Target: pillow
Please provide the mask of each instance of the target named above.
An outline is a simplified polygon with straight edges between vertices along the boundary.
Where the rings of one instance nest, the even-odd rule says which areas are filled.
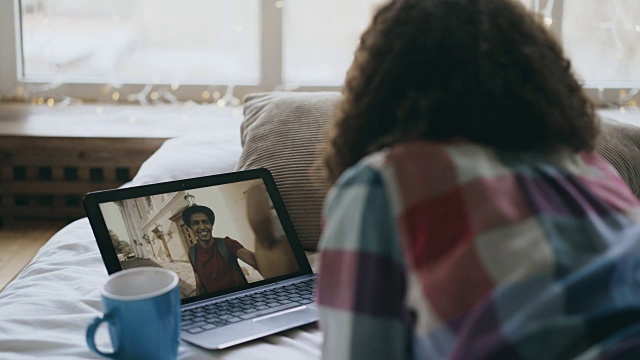
[[[244,120],[241,126],[241,141],[243,149],[236,171],[262,167],[271,170],[293,224],[305,250],[315,250],[322,230],[321,215],[326,188],[319,162],[321,155],[320,146],[328,140],[326,131],[335,113],[342,94],[335,92],[293,93],[283,92],[249,94],[244,100]]]
[[[168,140],[142,164],[131,182],[124,186],[141,185],[154,183],[229,172],[233,171],[242,151],[238,135],[237,124],[235,129],[219,129],[214,132],[205,132],[173,138]]]
[[[618,172],[622,178],[629,186],[636,197],[640,198],[640,127],[625,123],[619,122],[610,118],[603,117],[601,120],[601,133],[596,142],[595,151],[606,159]]]

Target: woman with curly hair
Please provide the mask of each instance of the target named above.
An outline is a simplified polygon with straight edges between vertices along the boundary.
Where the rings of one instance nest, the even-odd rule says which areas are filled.
[[[324,158],[331,190],[326,198],[318,295],[324,340],[324,356],[328,359],[394,359],[398,358],[459,359],[527,359],[608,358],[638,356],[640,334],[640,204],[608,162],[592,152],[599,127],[592,103],[586,98],[559,44],[541,23],[518,2],[506,0],[394,0],[380,8],[362,37],[346,80],[343,99]]]

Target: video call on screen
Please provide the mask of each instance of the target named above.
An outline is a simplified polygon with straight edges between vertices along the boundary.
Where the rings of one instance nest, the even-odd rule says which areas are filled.
[[[123,269],[145,266],[163,267],[176,272],[180,279],[180,292],[183,299],[298,271],[298,266],[281,224],[262,180],[257,179],[227,184],[148,196],[99,204],[119,261]],[[190,218],[195,222],[190,224],[183,221],[182,212],[191,207],[195,209],[208,208],[214,215],[214,222],[208,225],[209,215],[202,213],[193,213]],[[222,241],[224,245],[216,243]]]

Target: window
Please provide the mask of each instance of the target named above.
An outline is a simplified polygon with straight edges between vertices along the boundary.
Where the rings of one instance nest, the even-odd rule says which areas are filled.
[[[283,80],[285,84],[339,86],[344,80],[345,73],[352,61],[354,52],[362,32],[368,25],[374,9],[385,1],[379,0],[325,0],[321,1],[313,0],[294,0],[286,2],[283,15]],[[313,29],[313,31],[301,31],[301,29]]]
[[[238,97],[249,92],[299,88],[305,90],[337,90],[341,86],[359,35],[366,26],[374,8],[382,0],[364,0],[350,1],[330,0],[322,2],[303,0],[285,2],[281,0],[190,0],[187,7],[181,0],[7,0],[0,3],[0,46],[11,51],[0,56],[0,94],[9,97],[47,97],[59,94],[78,99],[137,102],[143,96],[145,101],[193,100],[215,102],[232,92]],[[317,18],[318,11],[329,17]],[[338,19],[330,14],[343,14]]]
[[[640,63],[640,2],[636,0],[564,0],[561,33],[565,49],[568,55],[572,60],[578,74],[588,85],[597,86],[626,83],[630,86],[636,87],[640,82],[640,68],[636,65]]]
[[[154,204],[150,196],[146,196],[145,198],[147,206],[147,210],[150,212],[154,210]]]
[[[0,98],[61,96],[89,100],[131,102],[190,100],[210,102],[240,98],[248,92],[288,89],[309,90],[337,90],[342,83],[361,32],[367,25],[373,12],[385,0],[243,0],[191,0],[187,3],[179,0],[2,0],[0,6]],[[636,66],[640,59],[640,3],[636,0],[519,0],[538,14],[562,42],[578,76],[594,97],[603,101],[629,102],[640,86],[640,67]]]
[[[67,82],[195,84],[193,83],[254,85],[259,83],[259,0],[230,1],[218,0],[191,0],[188,7],[181,0],[122,0],[102,1],[68,0],[47,1],[43,0],[22,0],[20,4],[23,70],[22,75],[25,81]]]
[[[600,104],[613,104],[637,106],[634,97],[640,88],[640,70],[636,65],[640,59],[640,2],[633,0],[524,0],[536,12],[541,16],[562,43],[566,54],[572,62],[576,75],[584,85],[589,95]]]

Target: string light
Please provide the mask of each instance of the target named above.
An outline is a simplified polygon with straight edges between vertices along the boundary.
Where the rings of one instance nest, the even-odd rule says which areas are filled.
[[[206,100],[207,98],[208,100],[211,94],[210,93],[210,92],[205,90],[205,91],[202,92],[202,98]]]
[[[112,98],[114,101],[118,101],[120,97],[120,93],[117,91],[116,91],[112,93]]]
[[[284,4],[284,1],[280,0],[279,0],[275,2],[275,7],[279,9],[283,8]]]
[[[53,98],[49,98],[47,101],[47,105],[50,107],[54,106],[55,102],[55,101]]]

